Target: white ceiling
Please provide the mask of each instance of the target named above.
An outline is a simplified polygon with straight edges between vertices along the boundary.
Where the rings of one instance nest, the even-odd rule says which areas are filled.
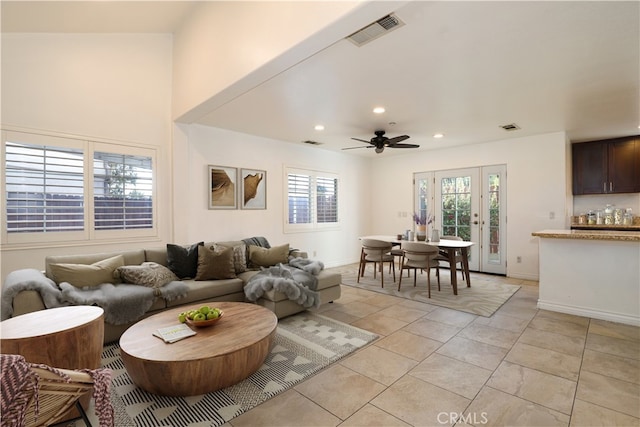
[[[385,129],[389,137],[405,134],[412,136],[406,143],[420,144],[422,150],[567,130],[570,140],[579,141],[638,134],[640,122],[640,2],[439,2],[415,1],[401,4],[394,14],[406,24],[359,48],[347,40],[341,40],[205,114],[196,123],[297,143],[307,140],[321,142],[321,148],[334,149],[368,145],[349,138],[371,139],[375,129]],[[80,2],[81,8],[73,2],[26,2],[36,6],[8,8],[2,3],[2,31],[82,31],[82,25],[87,31],[138,32],[172,31],[189,11],[190,2]],[[115,19],[119,7],[134,8],[136,19]],[[515,123],[522,129],[507,133],[499,125]],[[347,150],[348,154],[374,156],[373,150]],[[408,150],[386,149],[383,155],[405,154]],[[372,113],[373,106],[386,107],[386,113],[379,115]],[[54,13],[49,3],[65,5]],[[317,123],[326,126],[321,133],[313,129]],[[444,132],[445,138],[436,140],[431,135]]]

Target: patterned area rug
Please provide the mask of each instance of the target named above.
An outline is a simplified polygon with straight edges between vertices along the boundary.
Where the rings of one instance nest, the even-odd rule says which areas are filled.
[[[413,287],[413,270],[410,278],[405,271],[400,292],[398,290],[399,272],[396,270],[396,279],[394,283],[392,274],[388,272],[387,264],[385,264],[384,288],[382,288],[379,274],[373,279],[373,264],[368,265],[364,276],[357,282],[358,263],[344,266],[328,269],[342,274],[342,284],[381,293],[422,302],[466,312],[490,318],[521,286],[505,283],[499,283],[499,275],[493,280],[471,275],[471,287],[466,287],[466,281],[462,281],[458,271],[458,295],[453,295],[450,273],[448,269],[440,269],[441,283],[441,291],[438,291],[435,269],[431,273],[431,298],[428,298],[427,279],[426,272],[418,273],[417,286]]]
[[[191,426],[219,426],[298,383],[336,361],[375,340],[377,335],[325,317],[307,312],[279,320],[273,348],[261,368],[245,380],[231,387],[204,395],[188,397],[167,397],[150,394],[135,386],[124,368],[118,343],[105,346],[102,357],[102,366],[113,370],[112,389],[111,395],[116,413],[116,426],[121,427],[147,426],[151,427],[170,426],[174,427]]]

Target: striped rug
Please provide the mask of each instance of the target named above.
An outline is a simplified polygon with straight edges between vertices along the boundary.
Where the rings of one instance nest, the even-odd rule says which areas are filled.
[[[233,386],[208,394],[189,397],[164,397],[148,393],[133,384],[120,357],[120,349],[118,343],[105,346],[102,357],[102,366],[113,370],[112,389],[112,400],[116,414],[116,427],[203,426],[220,426],[250,409],[289,388],[347,355],[375,340],[377,335],[349,325],[309,312],[305,312],[279,320],[273,348],[261,368],[245,380]]]
[[[431,298],[428,297],[427,279],[426,272],[418,273],[415,288],[413,281],[413,271],[410,272],[411,277],[407,277],[407,271],[405,270],[400,291],[398,291],[399,274],[397,270],[395,283],[392,274],[388,270],[388,264],[385,264],[384,279],[384,288],[382,288],[379,272],[374,280],[373,273],[373,264],[368,264],[364,275],[358,283],[357,278],[358,264],[351,264],[343,266],[327,269],[342,274],[342,284],[350,286],[413,300],[487,317],[492,316],[521,286],[504,282],[512,280],[501,276],[490,276],[471,273],[471,287],[467,287],[466,282],[461,279],[460,272],[458,272],[458,296],[454,295],[451,285],[450,270],[440,268],[441,289],[439,292],[435,270],[431,270]]]

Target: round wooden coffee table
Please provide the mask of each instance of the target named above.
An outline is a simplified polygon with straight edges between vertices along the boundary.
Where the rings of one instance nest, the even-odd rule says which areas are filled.
[[[162,312],[142,320],[125,331],[120,340],[121,355],[127,371],[135,384],[146,391],[156,394],[171,396],[189,396],[205,394],[235,384],[248,377],[261,366],[269,352],[276,332],[277,318],[273,312],[259,305],[235,302],[210,302],[189,306],[184,306]],[[204,305],[220,308],[224,313],[223,317],[212,326],[203,328],[193,328],[197,334],[170,344],[152,335],[157,329],[178,324],[178,316],[181,312],[198,308]]]

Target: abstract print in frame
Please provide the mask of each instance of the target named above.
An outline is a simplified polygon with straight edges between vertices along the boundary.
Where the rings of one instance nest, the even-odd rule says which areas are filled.
[[[241,169],[241,195],[240,200],[242,209],[266,209],[266,171],[251,169]]]
[[[238,169],[234,167],[208,165],[209,187],[209,209],[237,209],[238,176]]]

